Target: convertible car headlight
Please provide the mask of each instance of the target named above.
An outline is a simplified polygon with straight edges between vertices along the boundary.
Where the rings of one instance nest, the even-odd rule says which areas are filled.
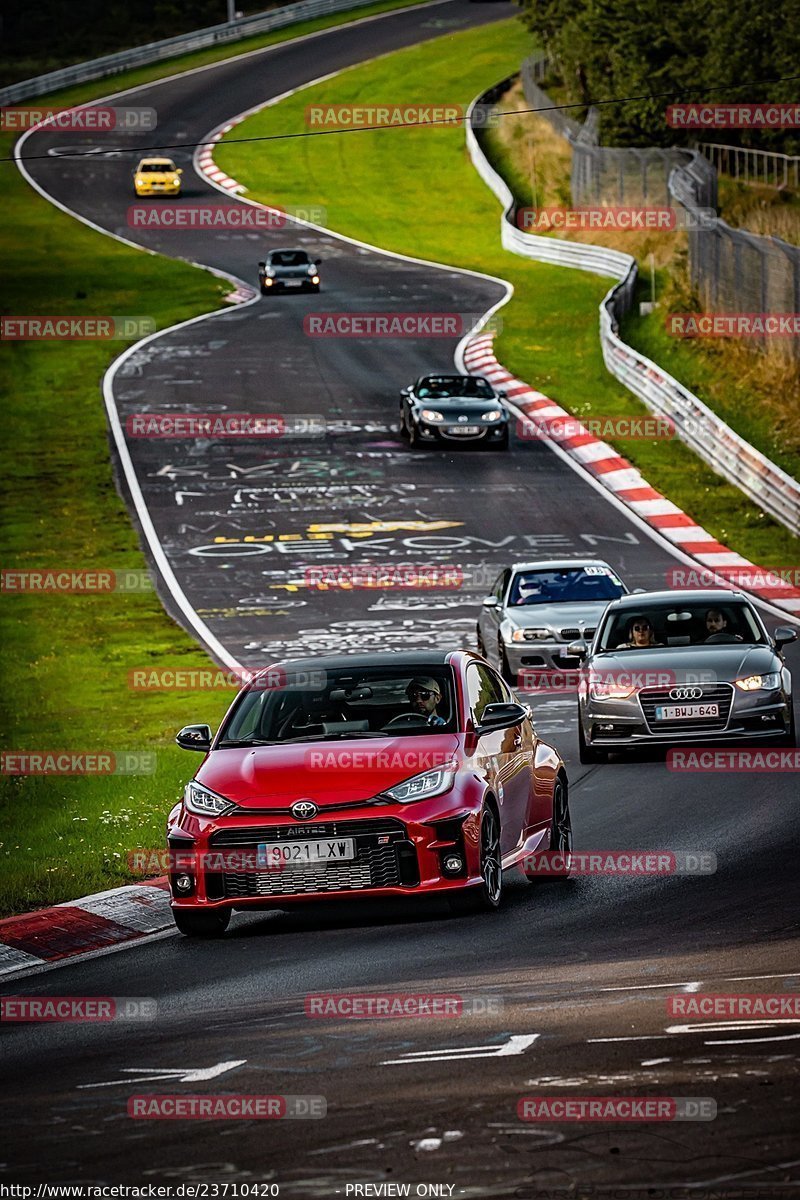
[[[427,409],[423,409],[421,412],[421,417],[425,420],[431,422],[442,422],[444,419],[443,415],[438,411]]]
[[[491,422],[499,420],[502,418],[503,414],[501,410],[495,409],[482,414],[482,418],[484,421]]]
[[[780,684],[780,674],[777,672],[761,675],[753,675],[735,680],[735,685],[742,691],[749,692],[763,689],[770,690],[777,688]]]
[[[380,794],[401,803],[409,803],[424,798],[428,798],[444,793],[452,787],[455,777],[456,769],[454,764],[447,764],[441,767],[422,773],[400,783],[385,791]]]
[[[191,781],[186,786],[184,794],[184,804],[187,810],[195,815],[208,816],[221,816],[235,807],[231,801],[204,787],[195,781]]]
[[[317,275],[317,268],[315,264],[311,264],[308,268],[307,273],[311,276]]]
[[[275,278],[275,270],[272,268],[267,268],[265,272],[266,277],[271,278]]]

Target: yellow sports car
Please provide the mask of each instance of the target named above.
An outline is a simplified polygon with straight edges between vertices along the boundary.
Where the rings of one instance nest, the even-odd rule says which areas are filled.
[[[173,161],[167,158],[148,158],[140,161],[134,174],[134,183],[135,193],[137,197],[159,194],[174,196],[180,195],[182,170],[176,167]]]

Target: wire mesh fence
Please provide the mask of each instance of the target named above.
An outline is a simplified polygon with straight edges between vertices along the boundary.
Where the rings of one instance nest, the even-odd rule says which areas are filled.
[[[698,149],[674,147],[618,148],[599,145],[597,111],[592,109],[581,126],[558,109],[547,111],[553,103],[541,85],[547,73],[547,58],[534,55],[523,64],[521,76],[526,99],[572,146],[571,195],[573,205],[680,205],[687,214],[690,286],[706,312],[746,314],[800,314],[800,248],[773,236],[760,235],[733,228],[720,218],[708,219],[708,211],[717,209],[717,171],[721,165],[739,165],[740,177],[754,166],[746,167],[744,158],[714,159]],[[800,359],[800,337],[786,336],[771,338],[767,332],[752,334],[753,342],[762,346],[768,341],[781,357]],[[774,179],[782,168],[777,160],[786,159],[786,178],[790,180],[792,159],[787,156],[770,154],[771,163],[758,168]]]

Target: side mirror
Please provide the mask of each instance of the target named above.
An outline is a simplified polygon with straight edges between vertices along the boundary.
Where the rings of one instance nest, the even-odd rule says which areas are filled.
[[[516,702],[496,702],[486,706],[481,719],[476,728],[479,734],[491,731],[507,729],[520,724],[529,714],[528,707]]]
[[[199,724],[183,727],[176,736],[175,741],[181,748],[203,752],[210,750],[212,738],[212,729],[206,724]]]
[[[176,172],[178,175],[182,175],[184,173],[183,170],[184,169],[178,168],[177,167]]]
[[[582,660],[586,658],[588,651],[587,643],[583,640],[577,640],[568,644],[566,651],[567,655]]]
[[[315,255],[313,258],[314,263],[317,265],[321,264],[324,260],[319,256]]]
[[[487,596],[482,602],[482,606],[485,608],[494,608],[498,606],[498,601],[497,597],[493,596]]]
[[[630,594],[644,594],[646,591],[646,589],[639,587],[636,588],[632,590],[634,591]]]
[[[773,633],[773,639],[775,646],[779,649],[786,644],[791,643],[797,640],[797,631],[790,627],[777,627]]]
[[[499,398],[503,400],[507,400],[507,394],[504,390],[500,389],[496,389],[496,393]]]

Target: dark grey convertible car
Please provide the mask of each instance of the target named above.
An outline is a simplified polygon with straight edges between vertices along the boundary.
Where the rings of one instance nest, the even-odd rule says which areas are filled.
[[[320,291],[320,277],[319,268],[321,261],[320,257],[310,258],[308,252],[301,248],[283,248],[270,251],[265,261],[259,262],[259,282],[261,294],[265,295],[273,291],[290,289]]]
[[[425,375],[401,391],[400,403],[400,430],[413,446],[461,442],[479,443],[507,450],[509,443],[509,414],[503,402],[506,397],[481,376],[443,375]]]
[[[769,634],[752,602],[741,592],[727,589],[653,592],[623,596],[607,606],[590,648],[583,642],[573,642],[567,650],[582,660],[579,694],[579,742],[581,763],[599,761],[608,750],[622,750],[644,744],[682,745],[724,741],[774,739],[785,745],[796,745],[790,674],[780,650],[797,638],[795,629],[780,626]]]

